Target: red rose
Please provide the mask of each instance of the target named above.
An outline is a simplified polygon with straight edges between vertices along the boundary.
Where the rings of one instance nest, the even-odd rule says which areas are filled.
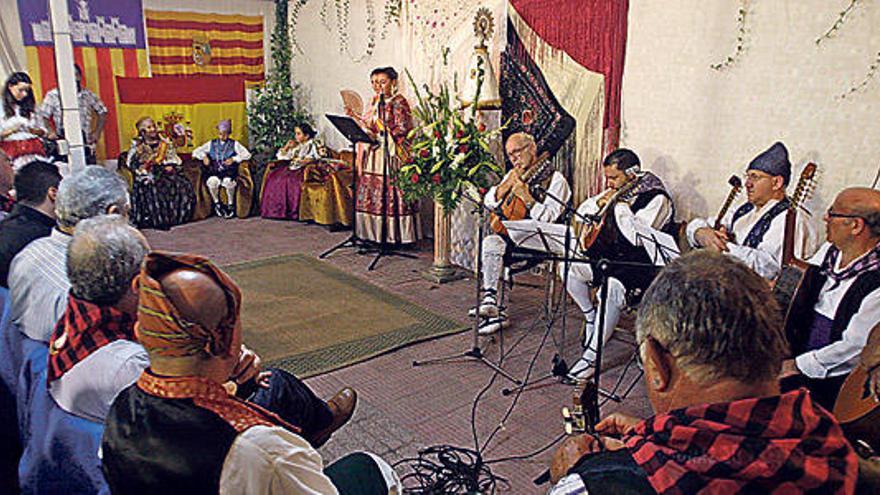
[[[478,127],[477,128],[479,132],[485,132],[486,128],[486,125],[483,123],[479,123]]]
[[[483,187],[479,188],[480,195],[485,195],[487,192],[488,191],[487,188]]]
[[[420,153],[420,156],[423,158],[428,158],[430,155],[430,151],[427,149],[422,149]]]
[[[440,131],[435,129],[434,132],[434,136],[436,139],[440,139],[442,135],[441,135]]]
[[[434,174],[432,177],[432,180],[434,184],[440,184],[441,180],[441,177],[439,173],[438,174]]]
[[[456,133],[456,138],[460,138],[464,137],[465,134],[463,130],[458,130]]]
[[[413,173],[410,179],[413,184],[415,184],[419,182],[419,176],[417,173]]]
[[[469,149],[470,148],[466,145],[460,145],[458,149],[459,153],[467,153]]]

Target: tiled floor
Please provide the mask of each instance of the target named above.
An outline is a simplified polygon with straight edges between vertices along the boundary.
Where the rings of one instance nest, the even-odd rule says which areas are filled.
[[[483,458],[489,460],[530,453],[546,445],[562,433],[561,407],[570,404],[573,388],[549,379],[518,395],[503,396],[502,390],[511,386],[509,381],[495,374],[491,368],[471,359],[414,367],[412,362],[441,356],[460,355],[473,347],[471,331],[411,346],[307,381],[320,395],[328,397],[344,386],[353,386],[361,397],[353,420],[336,434],[321,451],[327,462],[353,450],[370,450],[393,462],[416,454],[419,449],[442,443],[474,449],[471,417],[474,410],[477,437],[482,447],[493,430],[498,430],[483,450]],[[197,252],[223,264],[291,253],[318,254],[348,237],[349,232],[329,232],[320,226],[258,219],[229,220],[211,219],[175,228],[168,232],[146,231],[153,249]],[[563,342],[558,320],[549,333],[542,318],[543,289],[518,284],[510,294],[511,327],[500,338],[479,340],[479,346],[490,360],[497,361],[502,343],[504,350],[503,369],[522,379],[533,362],[531,377],[547,375],[558,346],[570,363],[579,355],[577,340],[582,320],[573,310],[568,312],[567,334]],[[416,259],[397,257],[381,258],[375,271],[365,270],[372,256],[358,255],[351,248],[335,252],[326,262],[438,313],[469,324],[466,313],[474,298],[473,277],[440,286],[422,278],[421,273],[431,265],[431,246],[425,244]],[[547,487],[537,487],[530,481],[546,469],[552,448],[532,458],[491,464],[492,471],[508,480],[503,492],[522,494],[546,492]],[[614,338],[608,348],[606,370],[602,377],[603,386],[611,386],[621,374],[633,348],[624,338]],[[610,402],[602,410],[603,415],[618,410],[643,417],[650,411],[641,381],[622,404]],[[638,378],[633,368],[624,377],[626,383]],[[485,388],[477,403],[474,398]]]

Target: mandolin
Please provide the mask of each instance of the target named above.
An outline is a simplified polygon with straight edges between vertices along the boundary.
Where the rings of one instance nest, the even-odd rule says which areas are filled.
[[[793,308],[798,307],[794,302],[798,294],[803,295],[808,291],[799,290],[810,267],[807,263],[794,257],[794,249],[797,211],[811,194],[815,186],[815,175],[818,167],[813,163],[808,163],[803,170],[791,199],[791,203],[786,213],[781,266],[781,270],[773,285],[773,293],[783,312],[786,329],[794,322],[789,322]]]
[[[500,200],[499,205],[490,217],[490,226],[495,233],[502,235],[507,235],[507,230],[501,221],[520,220],[525,219],[528,214],[528,208],[525,201],[515,193],[512,186]],[[547,151],[537,157],[537,163],[524,173],[519,179],[531,189],[539,181],[543,179],[545,174],[552,165]]]

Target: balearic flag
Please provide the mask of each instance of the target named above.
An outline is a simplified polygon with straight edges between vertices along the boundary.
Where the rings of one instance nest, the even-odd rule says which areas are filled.
[[[262,81],[264,76],[263,16],[229,15],[171,11],[149,10],[145,12],[151,67],[154,75],[239,75],[250,81]]]
[[[149,77],[149,65],[147,59],[141,0],[69,0],[70,17],[75,61],[83,70],[85,86],[97,94],[109,110],[103,135],[97,146],[97,159],[114,158],[120,153],[120,130],[118,125],[115,77]],[[27,60],[28,73],[33,80],[35,97],[39,103],[45,93],[57,86],[53,42],[49,24],[48,1],[17,0]]]

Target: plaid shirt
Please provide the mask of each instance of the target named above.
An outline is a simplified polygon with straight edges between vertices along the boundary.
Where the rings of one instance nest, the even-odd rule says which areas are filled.
[[[727,403],[705,404],[671,411],[642,421],[624,440],[633,458],[648,475],[648,481],[658,494],[731,493],[853,493],[858,472],[857,458],[852,448],[847,442],[838,423],[828,412],[813,403],[805,388],[771,397],[745,399]]]
[[[82,88],[78,93],[78,101],[82,131],[87,134],[91,133],[93,129],[93,121],[95,115],[107,115],[108,109],[95,93],[86,88]],[[57,87],[46,93],[42,103],[37,110],[37,114],[47,123],[51,120],[60,136],[63,132],[63,123],[60,97]]]
[[[135,320],[132,316],[111,306],[101,306],[69,295],[67,308],[54,329],[49,348],[50,353],[46,380],[51,383],[56,380],[78,363],[103,346],[120,339],[135,340],[134,327]]]

